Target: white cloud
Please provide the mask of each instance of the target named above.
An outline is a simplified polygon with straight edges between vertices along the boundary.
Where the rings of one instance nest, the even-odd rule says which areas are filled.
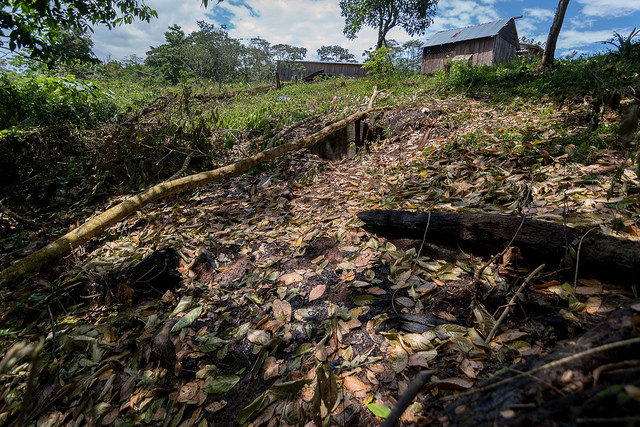
[[[538,22],[542,21],[551,20],[555,17],[555,10],[536,8],[523,8],[524,17],[534,20]]]
[[[134,54],[140,57],[144,57],[150,46],[157,46],[164,43],[164,33],[167,32],[169,26],[176,24],[181,26],[185,33],[189,33],[197,29],[197,21],[204,20],[206,9],[200,6],[200,0],[190,0],[178,2],[169,0],[147,0],[146,4],[158,12],[158,19],[152,19],[149,23],[141,22],[125,25],[109,30],[105,27],[96,27],[91,37],[94,42],[94,51],[98,58],[103,60],[110,56],[114,59],[119,60],[126,56]]]
[[[450,29],[467,27],[497,20],[501,17],[494,4],[504,0],[481,0],[481,5],[477,1],[469,0],[451,0],[439,2],[437,12],[433,23],[428,29],[426,34],[422,39],[427,40],[437,32]]]
[[[347,40],[343,34],[344,21],[340,16],[340,9],[337,2],[329,0],[318,1],[306,0],[300,0],[293,2],[286,0],[250,0],[251,8],[260,16],[256,16],[247,8],[230,2],[226,2],[217,7],[234,13],[230,23],[234,26],[229,32],[232,37],[239,38],[261,37],[273,44],[284,43],[308,48],[308,57],[314,57],[317,49],[324,45],[331,45],[338,44],[348,49],[358,58],[364,49],[376,44],[376,34],[366,28],[361,31],[356,39],[352,41]],[[215,20],[216,10],[212,9],[212,16]]]
[[[528,38],[534,38],[535,40],[542,41],[546,39],[546,35],[541,38],[540,33],[542,28],[550,29],[550,22],[554,19],[555,11],[547,9],[535,8],[525,8],[523,11],[523,18],[516,21],[516,24],[519,36],[524,36]]]
[[[579,4],[583,5],[582,13],[587,16],[608,17],[620,17],[631,14],[636,12],[640,12],[640,1],[636,0],[576,0]]]
[[[216,0],[210,0],[208,10],[200,6],[201,0],[147,0],[147,4],[158,12],[158,18],[149,23],[137,22],[110,30],[98,27],[92,37],[94,41],[94,51],[100,59],[105,59],[109,53],[114,60],[133,54],[144,57],[150,46],[157,46],[164,43],[164,34],[172,24],[179,24],[187,34],[197,29],[197,21],[203,20],[220,24],[227,23],[231,37],[245,39],[261,37],[273,44],[282,43],[308,48],[307,59],[314,59],[319,46],[336,44],[348,49],[361,61],[363,51],[374,46],[377,40],[377,30],[366,26],[357,35],[357,39],[349,40],[343,35],[344,21],[337,0],[226,0],[218,6]],[[530,2],[507,0],[441,0],[433,23],[419,39],[426,40],[438,31],[475,25],[499,19],[514,13],[525,15],[516,22],[519,35],[545,41],[558,0],[538,0],[533,6]],[[622,27],[631,25],[628,20],[623,23],[604,22],[599,16],[615,16],[640,10],[640,0],[575,0],[579,5],[569,5],[567,21],[561,32],[560,41],[569,50],[611,38],[614,26]],[[387,37],[402,43],[412,38],[401,29],[396,27]],[[603,31],[585,31],[589,29]]]
[[[599,44],[604,41],[611,39],[614,30],[622,34],[628,33],[631,29],[609,30],[587,31],[582,31],[574,29],[563,29],[560,33],[557,45],[557,49],[562,50],[572,50],[586,47],[590,45]],[[602,45],[601,51],[606,50],[606,46]]]

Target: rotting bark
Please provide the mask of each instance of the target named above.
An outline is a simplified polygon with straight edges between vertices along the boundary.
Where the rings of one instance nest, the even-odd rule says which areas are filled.
[[[265,162],[290,152],[310,146],[328,135],[341,129],[352,122],[365,117],[376,109],[368,108],[367,110],[355,113],[339,121],[334,123],[311,135],[276,147],[271,148],[227,166],[161,183],[127,199],[119,204],[88,220],[80,226],[0,272],[0,284],[4,285],[17,281],[23,276],[36,270],[46,263],[53,261],[67,254],[104,230],[140,209],[153,201],[207,184],[240,175]],[[377,88],[373,89],[372,102],[377,95]]]
[[[433,212],[429,215],[403,211],[383,210],[379,211],[365,211],[358,214],[359,218],[366,223],[365,228],[385,236],[397,238],[402,237],[422,240],[429,221],[426,240],[431,243],[439,243],[454,247],[458,245],[464,248],[481,253],[488,254],[499,252],[515,235],[522,222],[522,218],[510,215],[482,213]],[[640,242],[603,234],[599,232],[592,232],[583,240],[580,252],[579,272],[591,273],[607,279],[618,281],[628,286],[636,285],[640,276]],[[512,245],[520,248],[525,263],[532,264],[545,263],[551,266],[560,264],[567,254],[566,242],[576,250],[585,231],[554,223],[526,218]]]

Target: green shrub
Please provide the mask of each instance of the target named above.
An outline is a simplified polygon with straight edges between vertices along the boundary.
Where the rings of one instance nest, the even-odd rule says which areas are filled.
[[[114,116],[116,108],[110,96],[101,90],[93,82],[77,79],[72,75],[61,77],[24,76],[14,73],[5,73],[0,74],[0,131],[15,126],[25,127],[66,123],[76,126],[93,126],[99,122],[109,120]]]

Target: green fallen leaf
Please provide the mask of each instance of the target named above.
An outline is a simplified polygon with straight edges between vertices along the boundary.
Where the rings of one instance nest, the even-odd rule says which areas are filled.
[[[390,415],[391,411],[391,409],[384,405],[375,403],[369,403],[368,405],[367,403],[367,408],[375,415],[381,418],[386,418]]]
[[[314,344],[310,343],[303,343],[303,344],[296,348],[293,354],[295,358],[296,357],[299,356],[315,349],[316,347]]]
[[[224,346],[228,341],[218,337],[211,333],[206,335],[205,335],[196,339],[199,349],[203,352],[207,353],[215,351]]]
[[[200,306],[195,308],[178,320],[171,330],[172,333],[175,333],[179,331],[183,328],[189,326],[202,314],[203,308]]]
[[[354,299],[353,301],[355,305],[359,306],[363,306],[372,304],[379,300],[377,297],[369,295],[357,295]]]
[[[306,385],[312,384],[313,380],[311,379],[300,379],[302,380],[297,380],[285,382],[272,386],[269,390],[269,392],[277,396],[285,396],[297,393]]]
[[[170,317],[174,317],[175,316],[179,313],[185,310],[190,305],[192,301],[192,297],[190,296],[185,296],[184,298],[183,296],[171,314]]]
[[[263,304],[262,300],[255,291],[251,290],[244,295],[244,297],[259,305]]]
[[[265,399],[267,393],[265,392],[256,398],[251,404],[244,408],[238,413],[237,420],[239,424],[246,424],[261,407]]]
[[[228,376],[224,376],[218,377],[214,379],[203,388],[204,391],[211,394],[218,394],[225,393],[232,389],[240,380],[240,377],[233,375]]]

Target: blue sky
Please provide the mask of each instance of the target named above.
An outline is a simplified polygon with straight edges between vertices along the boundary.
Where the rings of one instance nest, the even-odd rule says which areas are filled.
[[[308,59],[316,59],[316,50],[323,45],[342,45],[361,60],[363,51],[375,45],[377,36],[376,29],[364,28],[353,41],[346,39],[343,34],[344,20],[341,16],[337,0],[226,0],[217,6],[215,0],[209,1],[209,9],[202,8],[199,0],[147,0],[146,4],[158,11],[159,18],[149,23],[136,22],[110,31],[105,28],[96,28],[93,35],[94,51],[100,59],[122,59],[133,54],[143,58],[149,47],[164,43],[164,33],[170,25],[178,24],[188,33],[197,29],[197,21],[202,20],[226,26],[232,37],[247,40],[253,37],[260,37],[274,44],[284,43],[308,48]],[[636,27],[640,27],[640,0],[570,0],[557,48],[557,56],[566,56],[575,51],[579,54],[591,54],[608,50],[601,42],[610,39],[616,31],[625,37]],[[426,40],[437,31],[474,25],[499,19],[523,15],[516,22],[519,35],[545,42],[559,0],[440,0],[434,23],[425,34],[414,39]],[[387,37],[403,43],[412,39],[402,29],[393,29]]]

